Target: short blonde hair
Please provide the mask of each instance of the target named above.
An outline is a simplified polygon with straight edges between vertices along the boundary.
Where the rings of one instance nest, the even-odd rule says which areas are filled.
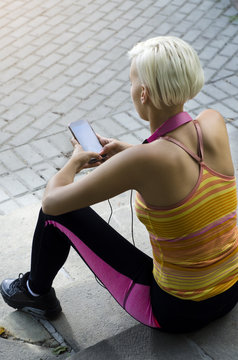
[[[148,89],[150,98],[156,108],[160,109],[162,104],[169,106],[184,104],[186,101],[195,97],[204,85],[204,74],[196,51],[186,42],[176,37],[170,36],[159,36],[137,44],[128,52],[130,60],[135,60],[136,67],[140,81]]]

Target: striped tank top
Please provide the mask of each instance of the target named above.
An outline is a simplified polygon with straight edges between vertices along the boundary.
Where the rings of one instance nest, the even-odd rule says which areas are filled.
[[[188,149],[178,141],[168,136],[164,136],[165,139],[178,145],[200,164],[200,173],[196,186],[186,198],[173,206],[160,208],[154,207],[146,203],[138,192],[135,203],[137,217],[146,227],[149,233],[153,252],[153,274],[156,282],[162,289],[175,297],[197,301],[204,300],[224,292],[238,281],[238,252],[237,205],[236,181],[234,176],[225,176],[210,169],[203,161],[203,150],[202,135],[198,122],[194,121],[198,137],[199,148],[198,155]]]

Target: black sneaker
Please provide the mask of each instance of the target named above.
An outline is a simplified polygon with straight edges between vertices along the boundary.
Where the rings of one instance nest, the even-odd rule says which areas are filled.
[[[0,289],[3,298],[6,303],[10,306],[14,308],[31,314],[38,317],[52,319],[56,317],[62,310],[60,303],[56,296],[55,292],[53,288],[46,294],[37,296],[37,297],[31,295],[28,290],[26,283],[29,276],[29,272],[24,275],[22,274],[19,275],[18,279],[5,279],[2,283]]]

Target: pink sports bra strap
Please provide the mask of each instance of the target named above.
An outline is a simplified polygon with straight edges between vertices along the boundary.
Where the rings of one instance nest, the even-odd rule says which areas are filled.
[[[195,126],[197,132],[198,138],[198,153],[201,159],[202,162],[204,160],[204,158],[203,141],[201,129],[198,121],[196,120],[193,121],[193,122]]]
[[[198,162],[200,163],[202,161],[200,157],[192,151],[189,149],[179,141],[169,136],[163,136],[163,139],[167,140],[175,144],[176,145],[177,145],[187,153],[194,159]]]
[[[179,141],[169,136],[164,136],[163,139],[167,140],[177,145],[190,155],[193,158],[198,162],[201,163],[203,162],[203,148],[202,133],[200,127],[200,126],[197,120],[194,120],[193,123],[196,129],[197,134],[198,138],[198,155],[196,154]]]

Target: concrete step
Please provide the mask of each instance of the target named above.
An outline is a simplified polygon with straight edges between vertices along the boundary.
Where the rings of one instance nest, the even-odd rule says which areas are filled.
[[[216,321],[199,331],[187,334],[170,334],[151,329],[139,324],[117,335],[102,341],[97,344],[75,354],[69,357],[70,360],[103,360],[107,359],[124,360],[155,360],[159,359],[174,360],[236,360],[238,357],[238,345],[237,341],[238,335],[238,305],[232,312],[223,318]]]

